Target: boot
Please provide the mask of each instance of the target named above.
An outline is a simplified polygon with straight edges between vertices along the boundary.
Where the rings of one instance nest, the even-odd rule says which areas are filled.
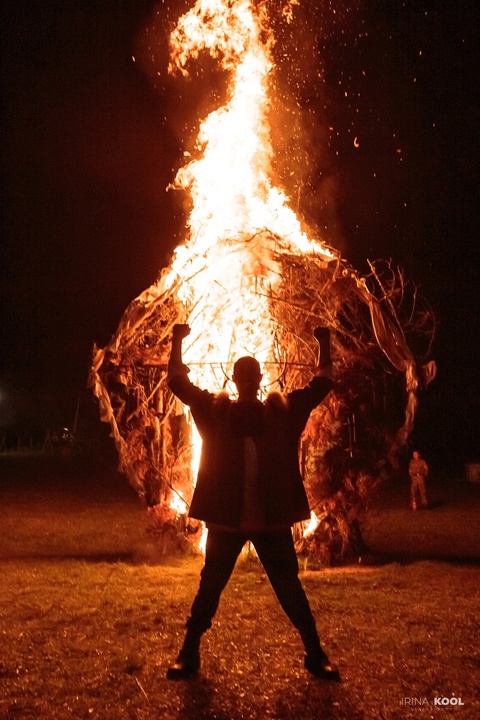
[[[337,667],[331,664],[327,656],[320,647],[320,650],[313,654],[306,654],[304,660],[304,665],[307,671],[319,679],[329,680],[339,682],[341,681],[340,673]]]
[[[179,653],[176,661],[172,666],[168,668],[166,677],[171,680],[184,679],[191,679],[197,676],[200,666],[200,657],[199,653],[195,654],[188,654],[182,649]]]
[[[188,630],[182,647],[175,662],[167,671],[167,679],[191,679],[198,675],[200,664],[200,643],[201,635]]]
[[[331,680],[339,682],[341,678],[337,667],[331,664],[327,655],[321,645],[319,636],[314,621],[310,624],[300,629],[300,633],[305,650],[304,666],[308,672],[320,679]]]

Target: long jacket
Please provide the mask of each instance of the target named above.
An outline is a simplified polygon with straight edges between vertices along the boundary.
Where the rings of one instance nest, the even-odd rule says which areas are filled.
[[[196,486],[189,513],[191,517],[210,523],[237,528],[241,523],[245,473],[244,460],[244,437],[253,436],[257,451],[259,500],[266,528],[281,525],[289,526],[296,522],[310,518],[308,502],[299,468],[298,452],[299,440],[311,412],[327,396],[334,384],[327,377],[315,377],[308,386],[285,395],[271,394],[264,404],[258,400],[252,403],[233,401],[226,394],[214,395],[195,386],[186,375],[178,375],[171,378],[168,383],[171,390],[182,402],[189,406],[202,440],[202,449]]]

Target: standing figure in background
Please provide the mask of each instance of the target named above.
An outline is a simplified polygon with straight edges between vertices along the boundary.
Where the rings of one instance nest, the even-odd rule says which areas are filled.
[[[310,518],[308,502],[299,468],[298,447],[300,437],[311,412],[332,390],[329,330],[317,327],[314,335],[320,345],[320,362],[309,385],[284,396],[272,392],[263,403],[258,397],[262,375],[258,361],[250,356],[241,357],[234,365],[233,378],[239,397],[234,401],[225,393],[215,395],[194,385],[188,378],[188,369],[182,362],[182,340],[191,332],[188,325],[174,325],[168,377],[169,389],[190,409],[202,440],[202,449],[197,481],[189,513],[191,517],[205,521],[208,529],[205,559],[199,588],[187,620],[185,640],[176,661],[167,672],[168,679],[194,678],[200,668],[200,638],[210,627],[218,606],[221,594],[229,579],[242,548],[248,540],[252,542],[283,609],[299,633],[305,649],[304,667],[317,678],[340,681],[338,669],[331,664],[320,643],[313,614],[298,575],[298,563],[291,530],[293,523]]]
[[[411,492],[411,505],[413,510],[417,510],[417,507],[422,507],[427,508],[428,504],[426,490],[426,480],[429,470],[427,463],[420,455],[419,451],[415,450],[409,464],[409,472],[411,484],[410,486]]]

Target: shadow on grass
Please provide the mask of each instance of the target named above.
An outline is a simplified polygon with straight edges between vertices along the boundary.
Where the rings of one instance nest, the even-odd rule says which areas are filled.
[[[177,682],[179,689],[180,708],[176,716],[177,720],[241,720],[248,718],[263,718],[315,720],[344,717],[353,720],[359,720],[365,716],[362,710],[358,709],[344,684],[332,683],[306,677],[296,677],[294,682],[290,679],[281,688],[275,683],[274,690],[269,683],[267,677],[264,677],[264,686],[259,694],[257,689],[256,705],[252,706],[252,698],[249,693],[250,687],[249,678],[245,678],[243,685],[227,678],[217,682],[201,676],[195,680]],[[233,711],[231,702],[227,700],[225,709],[221,709],[222,696],[229,696],[237,694],[236,707]],[[276,668],[271,668],[274,673]]]

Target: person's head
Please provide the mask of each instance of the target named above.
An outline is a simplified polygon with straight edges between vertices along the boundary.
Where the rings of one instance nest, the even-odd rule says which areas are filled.
[[[420,452],[418,450],[414,450],[416,451],[413,451],[413,458],[415,459],[419,459],[420,457]]]
[[[237,360],[234,365],[233,374],[232,378],[237,388],[238,394],[240,400],[255,400],[257,396],[262,376],[259,363],[256,359],[250,356],[244,356]]]

